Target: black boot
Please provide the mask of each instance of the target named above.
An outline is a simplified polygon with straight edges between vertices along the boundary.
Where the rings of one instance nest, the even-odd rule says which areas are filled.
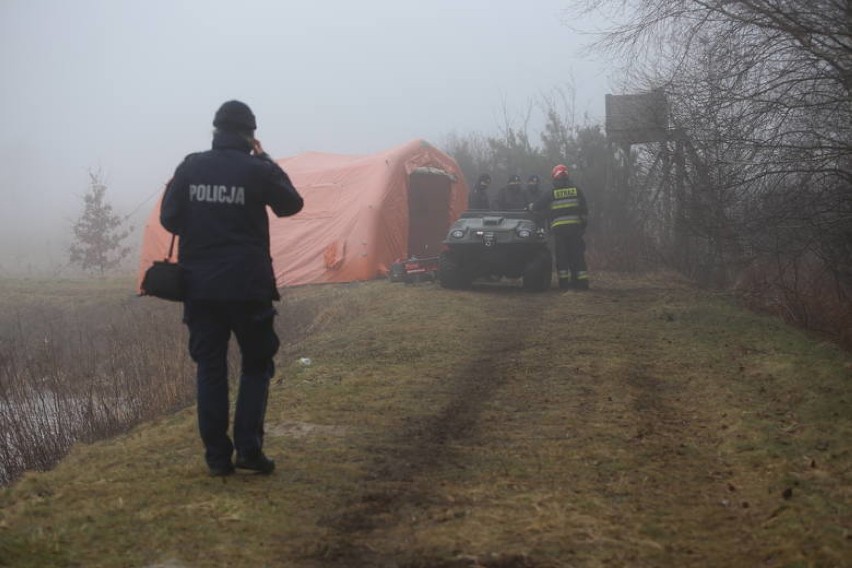
[[[209,475],[212,477],[225,477],[230,475],[234,473],[235,471],[234,465],[229,462],[228,463],[213,465],[209,466]]]
[[[275,462],[264,455],[262,451],[251,457],[244,457],[238,456],[235,464],[236,468],[241,469],[250,470],[262,474],[271,474],[275,468]]]

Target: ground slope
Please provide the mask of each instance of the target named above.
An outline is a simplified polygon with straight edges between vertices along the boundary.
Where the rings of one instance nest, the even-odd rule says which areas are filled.
[[[56,471],[29,475],[1,495],[0,566],[213,566],[236,565],[318,567],[401,566],[407,567],[708,566],[845,566],[850,558],[850,358],[837,349],[770,319],[739,310],[729,298],[706,294],[667,277],[635,278],[602,274],[591,292],[527,294],[509,284],[482,286],[470,291],[446,291],[432,284],[407,285],[384,283],[293,289],[281,304],[280,328],[285,344],[268,414],[268,452],[278,459],[279,470],[271,479],[241,474],[223,481],[205,477],[191,408],[107,442],[77,447]]]

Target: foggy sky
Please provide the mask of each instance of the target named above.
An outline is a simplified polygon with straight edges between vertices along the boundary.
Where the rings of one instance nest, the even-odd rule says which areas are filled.
[[[365,155],[421,137],[439,146],[450,133],[497,134],[505,108],[520,114],[543,94],[575,82],[578,110],[602,122],[605,93],[610,92],[606,68],[582,48],[592,40],[565,24],[570,0],[333,0],[323,1],[125,0],[0,0],[0,270],[43,246],[51,249],[52,261],[64,262],[62,250],[70,240],[72,220],[79,215],[90,169],[104,172],[110,202],[136,226],[142,225],[162,186],[185,154],[209,147],[213,113],[223,101],[237,97],[250,105],[258,118],[257,136],[275,159],[309,150]]]

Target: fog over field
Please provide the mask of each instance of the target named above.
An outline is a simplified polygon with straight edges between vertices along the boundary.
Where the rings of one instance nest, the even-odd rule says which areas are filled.
[[[422,137],[438,145],[451,133],[496,133],[509,112],[516,121],[545,94],[574,85],[578,113],[602,122],[605,93],[612,91],[608,69],[584,48],[593,38],[588,33],[607,24],[571,20],[568,0],[526,2],[483,0],[274,2],[252,1],[238,4],[221,1],[4,0],[0,5],[0,200],[0,275],[64,269],[73,220],[79,215],[91,171],[100,171],[108,185],[107,198],[137,229],[132,246],[160,189],[184,154],[209,147],[213,111],[224,101],[235,97],[249,103],[259,120],[257,135],[274,158],[309,151],[367,154]],[[530,132],[537,143],[537,124],[530,124]]]

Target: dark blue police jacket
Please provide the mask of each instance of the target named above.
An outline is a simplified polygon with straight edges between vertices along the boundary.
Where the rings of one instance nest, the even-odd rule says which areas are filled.
[[[179,236],[179,260],[186,277],[186,300],[269,300],[278,298],[270,252],[267,206],[279,217],[294,215],[303,208],[303,200],[285,172],[267,155],[251,155],[251,143],[236,133],[216,131],[211,150],[190,155],[179,165],[167,186],[161,206],[160,222],[168,231]]]

